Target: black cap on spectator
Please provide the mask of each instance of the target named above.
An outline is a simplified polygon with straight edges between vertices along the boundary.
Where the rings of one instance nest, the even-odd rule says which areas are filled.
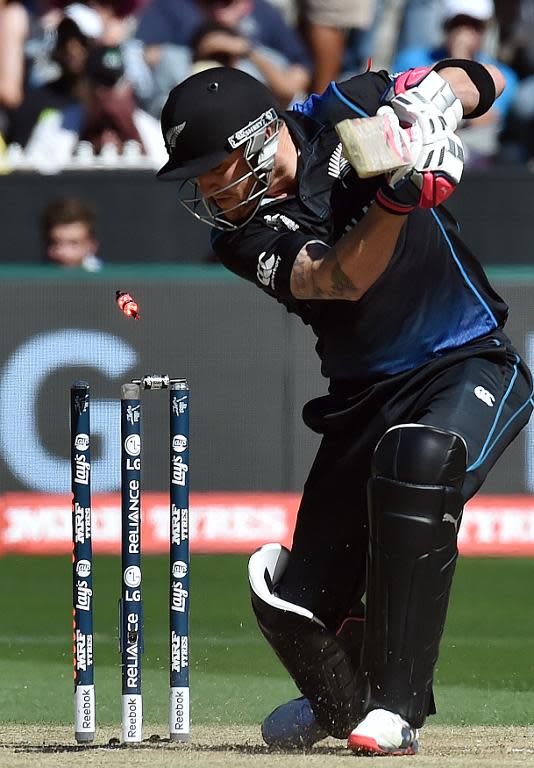
[[[172,90],[162,111],[161,128],[169,156],[169,160],[158,173],[158,177],[168,180],[193,178],[217,166],[255,130],[254,121],[258,121],[269,110],[278,110],[275,97],[263,84],[249,75],[236,69],[224,67],[214,67],[191,76]]]

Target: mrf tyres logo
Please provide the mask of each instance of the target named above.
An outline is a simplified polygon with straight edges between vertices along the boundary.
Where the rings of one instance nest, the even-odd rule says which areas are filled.
[[[180,635],[174,632],[174,629],[171,633],[171,663],[172,671],[179,673],[189,666],[189,660],[188,637],[185,635]]]
[[[76,502],[74,505],[74,529],[75,543],[83,543],[91,538],[91,507],[82,507]]]
[[[171,543],[178,545],[188,540],[188,508],[179,508],[172,504],[171,511]]]
[[[257,276],[258,280],[261,284],[274,290],[274,282],[276,274],[280,261],[280,257],[275,254],[264,251],[260,255],[258,259],[257,272]]]
[[[76,629],[75,641],[76,643],[76,668],[78,672],[87,670],[93,663],[93,638],[91,634],[87,635],[82,632],[78,629]]]

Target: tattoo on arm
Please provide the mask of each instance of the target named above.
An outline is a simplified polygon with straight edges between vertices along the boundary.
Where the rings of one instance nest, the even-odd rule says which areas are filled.
[[[292,293],[296,298],[327,299],[353,299],[357,298],[358,289],[343,270],[335,251],[331,250],[325,254],[325,248],[321,247],[316,253],[310,243],[298,254],[293,265],[291,276]],[[318,271],[317,266],[325,268]]]
[[[317,283],[315,273],[312,269],[311,274],[311,280],[313,288],[312,294],[312,298],[316,298],[318,299],[326,297],[325,292]]]
[[[350,279],[343,271],[336,256],[332,269],[331,275],[332,283],[332,290],[333,294],[338,296],[341,298],[345,297],[347,293],[351,294],[357,290],[357,288]]]

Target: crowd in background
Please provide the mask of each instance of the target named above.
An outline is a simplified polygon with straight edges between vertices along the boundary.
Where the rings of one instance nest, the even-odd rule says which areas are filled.
[[[96,155],[102,165],[135,166],[145,161],[154,168],[166,159],[159,129],[159,114],[169,90],[187,76],[203,68],[222,64],[241,68],[268,84],[284,109],[312,92],[321,92],[332,79],[340,79],[365,70],[371,58],[373,68],[386,68],[393,72],[451,57],[499,63],[507,78],[507,89],[487,115],[465,124],[461,130],[470,167],[483,168],[499,163],[524,164],[534,159],[534,0],[94,0],[84,3],[61,0],[0,0],[0,169],[22,167],[22,158],[28,166],[47,172],[58,171],[72,163],[90,166]]]

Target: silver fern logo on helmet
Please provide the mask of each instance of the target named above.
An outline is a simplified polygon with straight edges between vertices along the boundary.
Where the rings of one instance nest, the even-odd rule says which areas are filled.
[[[167,131],[166,135],[166,139],[167,147],[169,151],[175,149],[177,139],[184,129],[186,125],[185,120],[184,122],[172,127]]]

